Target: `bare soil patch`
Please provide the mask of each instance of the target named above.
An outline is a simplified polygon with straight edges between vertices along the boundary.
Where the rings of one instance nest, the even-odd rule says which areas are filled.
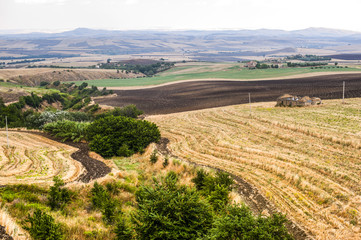
[[[251,98],[252,102],[258,102],[275,101],[277,97],[285,93],[296,95],[307,95],[311,97],[319,97],[323,99],[333,99],[342,98],[342,82],[346,81],[346,88],[345,97],[352,98],[361,96],[361,74],[335,74],[301,78],[277,80],[241,81],[205,81],[185,82],[158,87],[145,89],[127,90],[114,90],[118,96],[111,98],[98,98],[94,102],[104,105],[121,107],[130,104],[134,104],[147,114],[164,114],[194,110],[240,104],[248,103],[248,93],[251,93]]]
[[[0,225],[0,239],[5,240],[13,240],[13,238],[6,233],[5,229],[6,228]]]

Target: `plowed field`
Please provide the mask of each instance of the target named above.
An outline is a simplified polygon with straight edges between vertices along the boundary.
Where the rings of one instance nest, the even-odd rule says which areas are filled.
[[[274,108],[275,103],[258,103],[252,104],[252,113],[250,117],[248,105],[242,105],[163,115],[148,116],[147,120],[153,121],[160,127],[162,135],[170,140],[168,147],[173,154],[183,159],[199,164],[221,169],[240,177],[260,190],[263,195],[291,219],[301,225],[317,239],[361,239],[361,174],[361,99],[347,99],[346,104],[341,104],[340,100],[325,101],[324,105],[300,108]]]
[[[163,114],[208,108],[247,103],[248,101],[248,93],[251,93],[252,102],[256,102],[275,101],[277,97],[285,93],[297,95],[306,95],[320,97],[323,99],[333,99],[342,98],[342,82],[346,81],[346,90],[345,97],[349,98],[356,97],[361,97],[361,74],[339,74],[337,75],[330,75],[293,79],[258,81],[211,81],[187,82],[145,89],[131,90],[116,90],[118,97],[108,98],[100,98],[96,100],[96,103],[113,106],[122,106],[134,104],[147,114]]]

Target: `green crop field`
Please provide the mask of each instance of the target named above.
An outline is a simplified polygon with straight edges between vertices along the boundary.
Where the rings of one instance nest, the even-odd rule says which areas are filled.
[[[125,79],[113,79],[91,80],[75,82],[78,86],[83,82],[100,87],[119,87],[142,86],[157,85],[165,83],[184,80],[201,79],[238,79],[243,80],[260,79],[282,77],[308,73],[327,72],[340,72],[361,71],[361,69],[355,68],[338,68],[331,66],[320,69],[311,69],[310,67],[302,68],[292,68],[270,69],[259,69],[251,70],[243,68],[243,64],[215,63],[202,63],[204,64],[185,65],[181,65],[152,77]]]

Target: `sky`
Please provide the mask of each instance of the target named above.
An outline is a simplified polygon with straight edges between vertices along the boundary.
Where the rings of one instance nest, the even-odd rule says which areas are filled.
[[[341,1],[329,0],[302,0],[298,1],[290,0],[0,0],[0,32],[14,30],[24,32],[38,31],[57,32],[81,27],[97,29],[122,30],[140,30],[144,29],[177,30],[195,29],[202,30],[235,29],[259,29],[263,28],[272,29],[295,30],[311,27],[320,27],[350,30],[361,32],[361,28],[359,11],[361,7],[361,0],[345,0]]]

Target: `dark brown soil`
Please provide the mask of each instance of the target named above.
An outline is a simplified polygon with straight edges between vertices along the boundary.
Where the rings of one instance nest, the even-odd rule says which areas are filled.
[[[86,172],[81,175],[77,180],[82,182],[87,183],[98,178],[104,177],[106,175],[111,172],[111,170],[105,163],[95,159],[91,158],[88,153],[89,151],[89,147],[87,143],[82,143],[64,142],[69,145],[70,145],[79,149],[79,150],[75,152],[70,156],[74,159],[80,162],[85,167],[86,171]]]
[[[361,97],[361,74],[340,74],[294,79],[258,81],[210,81],[186,82],[153,88],[137,90],[115,90],[118,96],[113,98],[100,98],[96,100],[97,103],[102,104],[121,107],[130,104],[134,104],[146,114],[164,114],[194,110],[231,105],[248,103],[248,93],[251,93],[251,98],[252,102],[276,101],[277,97],[285,93],[302,96],[307,95],[311,97],[319,97],[323,99],[333,99],[342,98],[342,81],[346,82],[345,98]]]
[[[231,173],[226,172],[235,180],[235,190],[242,196],[244,200],[251,209],[253,213],[258,215],[266,210],[270,214],[279,213],[275,206],[265,197],[260,193],[258,189],[247,182],[242,178]],[[167,146],[170,141],[166,138],[162,138],[157,144],[157,149],[161,154],[170,156],[179,160],[187,162],[192,165],[204,167],[213,169],[217,171],[225,172],[224,170],[206,165],[199,164],[185,160],[171,153]],[[304,229],[294,222],[290,220],[287,221],[286,226],[290,234],[297,240],[313,239],[312,238],[309,233],[307,233]]]
[[[6,233],[5,229],[6,228],[0,225],[0,240],[13,240],[13,238]]]

